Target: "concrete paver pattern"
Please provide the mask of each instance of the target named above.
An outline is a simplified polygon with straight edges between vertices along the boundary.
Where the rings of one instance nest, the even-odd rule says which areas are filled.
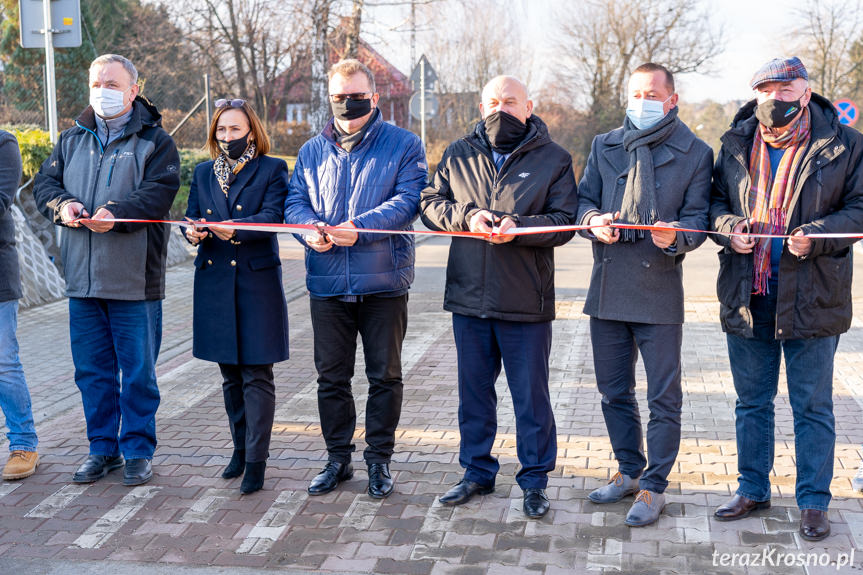
[[[833,573],[837,566],[766,566],[790,553],[826,553],[820,560],[836,561],[854,552],[855,573],[863,569],[863,498],[849,484],[860,463],[859,445],[863,442],[863,315],[856,316],[851,331],[842,337],[836,360],[834,394],[837,436],[831,537],[819,543],[804,542],[796,533],[799,517],[794,498],[795,455],[791,413],[783,383],[777,396],[773,508],[758,516],[727,524],[712,520],[712,511],[736,489],[736,455],[733,412],[735,397],[713,289],[716,252],[709,245],[688,256],[683,361],[684,397],[682,446],[667,489],[669,505],[657,525],[635,529],[622,524],[632,498],[613,505],[595,506],[585,496],[616,472],[595,385],[587,318],[581,312],[590,266],[590,246],[579,238],[557,251],[558,318],[555,322],[550,384],[559,438],[558,462],[547,489],[553,509],[542,521],[526,521],[521,511],[521,492],[513,480],[517,467],[514,415],[504,375],[498,383],[499,423],[495,452],[502,464],[495,492],[458,508],[443,507],[436,499],[459,479],[456,362],[450,314],[441,310],[447,241],[434,239],[419,244],[417,279],[410,297],[409,326],[404,351],[405,395],[392,469],[397,484],[393,496],[375,501],[365,493],[367,477],[361,460],[366,386],[360,347],[353,387],[358,400],[356,475],[331,494],[309,498],[305,488],[327,459],[318,421],[310,321],[301,250],[288,236],[282,242],[283,271],[290,312],[291,359],[276,366],[277,412],[264,491],[240,497],[239,481],[219,478],[232,450],[216,365],[191,358],[192,264],[169,269],[162,350],[158,367],[162,403],[157,417],[159,444],[154,461],[155,479],[138,488],[122,487],[120,471],[92,485],[71,485],[71,474],[88,452],[84,421],[69,351],[66,301],[21,312],[19,320],[21,355],[33,398],[42,462],[36,475],[24,481],[0,483],[0,572],[67,573],[251,573],[262,569],[286,572],[459,574],[652,572],[687,573]],[[647,422],[644,373],[639,363],[638,392],[643,421]],[[863,296],[857,288],[854,297],[859,311]]]

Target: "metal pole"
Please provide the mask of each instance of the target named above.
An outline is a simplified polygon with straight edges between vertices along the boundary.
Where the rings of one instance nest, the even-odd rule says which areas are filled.
[[[58,129],[56,91],[53,38],[53,34],[51,12],[51,0],[43,0],[43,30],[45,42],[45,51],[47,94],[48,98],[47,104],[48,108],[48,126],[50,141],[56,144]]]
[[[208,73],[203,74],[205,94],[204,97],[206,105],[206,116],[205,137],[205,141],[209,134],[209,130],[212,120],[212,107],[210,87],[210,77]]]
[[[425,75],[425,58],[420,59],[420,89],[421,93],[420,98],[421,133],[421,140],[424,151],[426,146],[426,110],[425,106],[426,102]]]
[[[186,115],[172,130],[169,135],[173,137],[186,123],[197,111],[201,105],[205,104],[206,100],[206,96],[202,96],[189,112]]]

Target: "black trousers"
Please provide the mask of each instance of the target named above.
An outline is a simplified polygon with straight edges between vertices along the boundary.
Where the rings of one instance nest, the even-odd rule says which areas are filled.
[[[235,449],[246,451],[245,458],[246,462],[260,462],[267,461],[275,410],[275,389],[272,364],[256,365],[232,365],[219,363],[223,379],[223,395],[231,433]]]
[[[358,333],[362,338],[369,389],[366,407],[366,448],[363,455],[367,463],[388,463],[394,450],[395,432],[400,416],[403,391],[401,364],[401,353],[407,325],[407,294],[396,297],[365,296],[358,302],[346,302],[333,298],[311,300],[310,305],[314,339],[314,355],[318,378],[318,406],[322,430],[330,461],[348,463],[355,448],[352,441],[356,425],[356,411],[350,383],[354,373]]]

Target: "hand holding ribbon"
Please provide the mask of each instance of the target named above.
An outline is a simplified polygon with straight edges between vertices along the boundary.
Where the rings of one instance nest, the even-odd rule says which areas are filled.
[[[110,231],[114,225],[114,219],[113,214],[104,207],[100,207],[91,219],[82,219],[81,223],[90,230],[97,233],[104,233]]]

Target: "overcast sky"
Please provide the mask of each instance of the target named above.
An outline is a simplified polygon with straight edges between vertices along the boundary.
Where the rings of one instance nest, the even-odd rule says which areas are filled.
[[[807,3],[791,0],[703,0],[708,9],[713,11],[715,23],[724,25],[725,39],[725,51],[713,61],[713,74],[693,74],[677,76],[677,82],[681,97],[692,102],[710,99],[721,102],[732,100],[746,100],[752,97],[749,81],[754,72],[769,59],[793,54],[789,52],[795,26],[799,25],[795,13]],[[580,3],[570,0],[511,0],[502,4],[514,12],[516,21],[523,23],[525,36],[532,40],[536,53],[535,61],[540,69],[534,71],[532,89],[536,90],[551,72],[541,68],[555,62],[555,49],[552,32],[556,24],[555,14],[570,7],[576,8]],[[389,7],[385,12],[379,9],[364,25],[376,28],[374,45],[401,70],[410,74],[409,33],[385,32],[385,28],[394,26],[404,19],[406,12],[400,13]],[[422,54],[422,32],[417,41],[417,54]]]

